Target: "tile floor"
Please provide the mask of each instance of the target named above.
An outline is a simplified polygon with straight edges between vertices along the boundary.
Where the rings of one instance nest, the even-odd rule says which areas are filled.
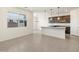
[[[39,34],[32,34],[22,37],[18,38],[5,41],[1,42],[0,43],[0,52],[79,52],[79,37],[72,36],[69,38],[65,40],[60,39],[53,37],[48,36],[41,34],[37,33]]]

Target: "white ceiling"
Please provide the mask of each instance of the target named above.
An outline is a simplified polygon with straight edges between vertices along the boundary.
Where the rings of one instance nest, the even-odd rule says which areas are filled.
[[[57,14],[58,12],[58,11],[57,7],[30,7],[26,8],[34,12],[46,12],[44,11],[49,12],[51,12],[50,8],[51,9],[53,9],[52,12],[52,13]],[[72,10],[79,8],[79,7],[60,7],[59,9],[59,13],[68,13]]]

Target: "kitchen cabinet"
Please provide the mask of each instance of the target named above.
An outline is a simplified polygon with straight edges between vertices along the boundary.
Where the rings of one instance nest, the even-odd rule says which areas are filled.
[[[66,15],[64,16],[60,16],[53,17],[49,17],[49,23],[70,23],[70,15]],[[58,21],[58,17],[60,18]]]

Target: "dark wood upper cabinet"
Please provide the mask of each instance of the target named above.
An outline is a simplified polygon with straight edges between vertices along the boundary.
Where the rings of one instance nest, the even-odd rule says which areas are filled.
[[[49,17],[49,23],[70,23],[70,15],[66,15],[64,16],[60,16],[53,17]],[[58,21],[58,17],[60,18]]]

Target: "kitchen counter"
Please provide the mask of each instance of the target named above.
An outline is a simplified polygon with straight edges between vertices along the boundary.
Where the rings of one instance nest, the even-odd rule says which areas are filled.
[[[57,29],[62,29],[67,27],[40,27],[42,28],[46,28]]]
[[[65,31],[66,27],[64,26],[59,26],[57,27],[41,27],[42,29],[42,33],[46,35],[58,38],[63,39],[65,39]]]

